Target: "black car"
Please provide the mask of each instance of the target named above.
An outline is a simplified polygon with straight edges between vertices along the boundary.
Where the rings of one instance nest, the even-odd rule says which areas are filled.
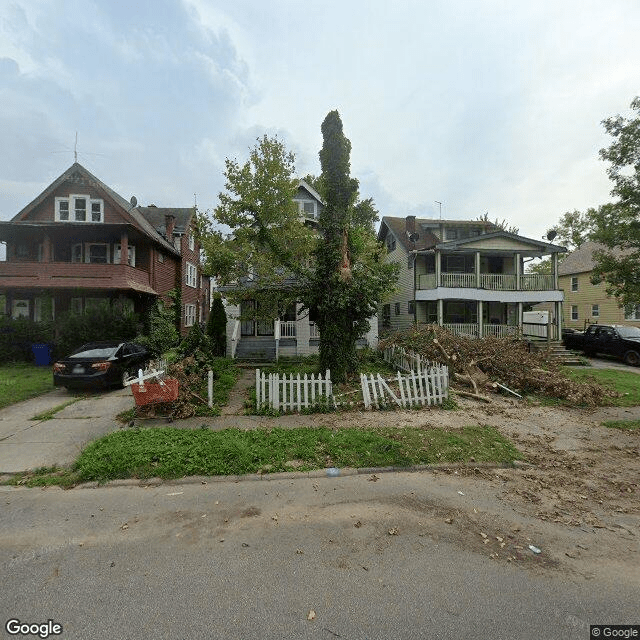
[[[70,388],[97,386],[105,387],[112,386],[121,386],[128,377],[136,375],[140,368],[144,369],[150,358],[149,354],[145,348],[135,343],[118,341],[86,343],[67,357],[55,362],[53,366],[53,375],[54,385]]]

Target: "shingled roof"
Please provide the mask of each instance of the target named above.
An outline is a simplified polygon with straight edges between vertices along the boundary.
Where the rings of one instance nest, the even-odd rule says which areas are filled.
[[[605,246],[595,242],[585,242],[577,249],[567,255],[558,268],[558,274],[561,276],[592,271],[595,265],[594,252],[600,250],[604,250]]]
[[[157,232],[166,237],[166,215],[172,215],[175,219],[174,233],[183,234],[187,232],[192,218],[194,214],[194,208],[180,208],[148,206],[146,207],[137,207],[146,220],[155,228]]]
[[[422,223],[431,221],[420,219],[416,219],[416,228],[419,234],[419,238],[415,243],[410,240],[406,231],[406,219],[399,217],[391,217],[383,216],[379,237],[382,241],[386,236],[386,229],[390,230],[398,241],[402,244],[407,251],[431,249],[440,242],[439,238],[429,231],[424,231],[418,227]]]

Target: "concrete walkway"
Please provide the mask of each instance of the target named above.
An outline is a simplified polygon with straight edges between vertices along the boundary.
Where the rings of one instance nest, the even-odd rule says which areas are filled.
[[[115,419],[117,414],[132,407],[133,401],[130,389],[93,393],[85,397],[72,394],[64,389],[60,388],[36,398],[18,403],[0,410],[0,473],[14,473],[46,466],[69,465],[89,442],[121,427]],[[53,409],[75,398],[80,399],[56,413],[50,420],[33,420],[36,415]]]

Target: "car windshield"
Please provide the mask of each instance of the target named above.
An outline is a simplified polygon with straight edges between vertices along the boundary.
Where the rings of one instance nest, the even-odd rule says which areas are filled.
[[[621,326],[617,328],[619,333],[621,337],[626,338],[640,338],[640,328],[636,327],[628,326]]]
[[[74,359],[97,358],[108,358],[113,356],[118,348],[118,346],[111,346],[107,347],[89,347],[71,355],[70,358]]]

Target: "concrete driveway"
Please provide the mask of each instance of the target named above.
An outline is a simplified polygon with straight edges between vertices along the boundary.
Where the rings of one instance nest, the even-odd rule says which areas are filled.
[[[110,391],[90,392],[85,396],[71,393],[65,389],[60,388],[41,396],[0,409],[0,473],[14,473],[46,466],[71,464],[85,445],[95,439],[118,429],[121,425],[114,419],[117,414],[134,406],[133,398],[129,388]],[[50,420],[33,420],[35,416],[74,399],[79,399],[57,413]]]

